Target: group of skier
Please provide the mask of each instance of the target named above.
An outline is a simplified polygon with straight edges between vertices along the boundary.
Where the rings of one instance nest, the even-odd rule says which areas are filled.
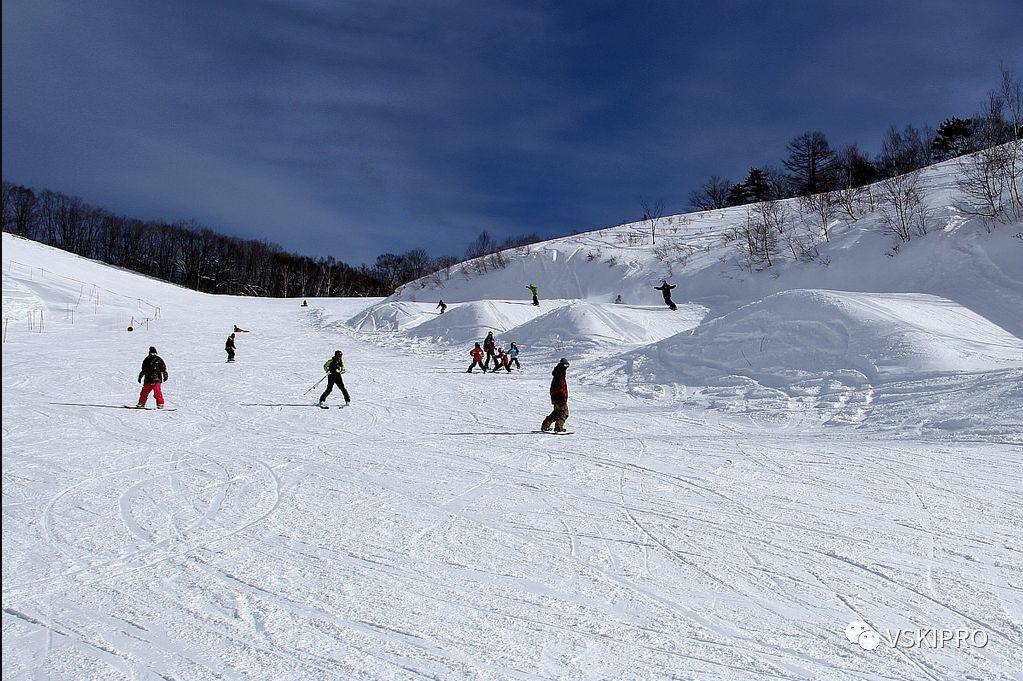
[[[482,343],[477,342],[469,352],[472,359],[466,373],[473,373],[474,368],[495,373],[502,369],[510,373],[513,365],[521,370],[518,358],[520,352],[516,343],[512,342],[507,352],[502,346],[497,346],[493,332],[489,332]],[[549,392],[553,408],[541,425],[542,432],[566,433],[565,424],[569,416],[567,378],[568,360],[562,357],[552,370],[552,379]],[[170,378],[166,364],[157,352],[156,347],[151,346],[138,375],[138,382],[143,385],[136,408],[144,409],[150,394],[154,396],[158,409],[166,408],[161,385]],[[326,401],[335,387],[339,388],[344,398],[346,406],[351,404],[351,398],[345,386],[342,376],[346,371],[342,350],[337,350],[323,365],[327,386],[320,397],[318,407],[327,408]],[[224,344],[228,363],[235,362],[235,346],[236,334],[249,332],[236,325]],[[670,292],[676,287],[662,280],[660,285],[654,289],[661,291],[665,304],[673,311],[677,309]],[[529,284],[533,305],[539,306],[538,290],[535,285]],[[437,307],[443,315],[447,306],[441,299]],[[614,302],[622,303],[620,294]],[[309,305],[303,300],[303,306]]]
[[[517,369],[522,369],[517,356],[521,353],[515,342],[511,343],[507,353],[503,347],[497,347],[493,332],[488,332],[487,336],[482,343],[476,342],[474,346],[468,353],[473,357],[466,373],[473,373],[473,369],[479,367],[485,374],[489,369],[493,374],[503,368],[510,374],[513,363]],[[493,366],[491,369],[491,361],[493,361]]]

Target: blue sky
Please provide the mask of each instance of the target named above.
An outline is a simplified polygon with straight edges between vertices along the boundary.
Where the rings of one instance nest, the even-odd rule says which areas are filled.
[[[275,241],[295,251],[369,262],[379,253],[423,246],[434,254],[458,253],[481,228],[501,236],[532,231],[551,236],[639,217],[641,197],[664,198],[670,210],[683,210],[688,192],[712,173],[740,179],[749,165],[777,164],[790,137],[809,129],[822,129],[835,145],[853,141],[873,151],[888,124],[937,124],[945,116],[970,114],[996,81],[1001,63],[1023,76],[1023,3],[1017,0],[897,2],[528,2],[330,1],[150,2],[5,0],[3,11],[3,175],[5,180],[63,191],[135,217],[196,220],[227,233]]]

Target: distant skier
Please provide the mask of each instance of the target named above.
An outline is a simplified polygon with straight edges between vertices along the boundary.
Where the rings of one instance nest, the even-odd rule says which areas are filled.
[[[538,293],[538,289],[536,285],[531,284],[526,287],[531,291],[532,297],[532,304],[535,306],[539,306]]]
[[[319,404],[321,408],[328,408],[326,404],[326,400],[335,385],[340,389],[344,397],[346,406],[351,403],[350,396],[343,382],[342,375],[347,371],[343,359],[343,355],[341,350],[336,350],[333,356],[324,363],[323,368],[328,376],[328,382],[327,387],[320,397]]]
[[[235,361],[235,334],[231,333],[228,337],[225,344],[225,348],[228,357],[226,361],[230,363]]]
[[[544,420],[541,426],[542,431],[549,432],[553,423],[555,432],[566,432],[564,425],[569,417],[568,400],[568,392],[566,374],[569,363],[566,358],[562,358],[552,371],[552,381],[550,387],[550,396],[553,407],[552,411]]]
[[[447,305],[442,301],[444,300],[440,300],[437,306],[440,310],[440,314],[443,314],[446,310],[447,309]]]
[[[623,300],[621,294],[618,294],[614,301],[612,301],[616,304],[623,304]]]
[[[483,365],[483,369],[489,369],[491,359],[494,359],[494,370],[498,369],[497,368],[496,343],[492,332],[489,332],[483,343],[483,349],[486,354],[486,359]]]
[[[139,384],[144,382],[136,408],[144,408],[151,391],[154,395],[158,409],[164,409],[164,398],[162,394],[162,382],[168,380],[169,375],[164,361],[157,353],[156,348],[151,346],[147,357],[143,360],[138,378]]]
[[[675,289],[675,285],[669,285],[665,280],[661,280],[661,286],[653,288],[662,292],[663,298],[666,305],[673,311],[677,310],[677,307],[672,300],[671,293],[671,289]]]
[[[522,369],[517,358],[519,354],[519,349],[514,341],[512,342],[509,349],[508,354],[509,361],[508,365],[510,368],[511,364],[515,365],[517,369]]]
[[[308,307],[308,302],[305,300],[303,300],[302,307]]]
[[[478,341],[470,351],[472,357],[472,361],[466,373],[472,373],[474,367],[478,366],[485,374],[487,370],[483,363],[483,359],[484,353],[479,342]]]
[[[499,369],[504,368],[509,374],[511,371],[510,364],[510,360],[503,347],[499,347],[495,366],[493,372],[496,373]]]

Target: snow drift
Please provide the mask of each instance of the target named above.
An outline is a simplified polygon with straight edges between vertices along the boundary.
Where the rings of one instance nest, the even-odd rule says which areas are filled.
[[[347,325],[358,331],[400,331],[411,327],[425,320],[428,315],[412,303],[397,301],[391,301],[379,304],[360,312],[348,321]]]
[[[501,334],[541,314],[544,309],[549,309],[550,303],[545,303],[546,308],[540,308],[518,301],[513,302],[484,300],[469,303],[452,305],[445,314],[434,316],[410,330],[410,335],[443,343],[459,344],[481,340],[490,332]]]
[[[872,382],[919,377],[941,373],[975,372],[1023,367],[1023,341],[968,309],[949,300],[922,294],[880,294],[809,290],[796,290],[776,294],[698,327],[692,334],[677,335],[628,356],[631,363],[656,367],[648,377],[660,382],[705,385],[733,375],[750,376],[762,383],[775,385],[823,373],[857,371]]]
[[[511,330],[508,335],[521,345],[562,350],[568,348],[582,349],[599,346],[631,346],[648,344],[696,326],[706,313],[706,309],[698,305],[680,306],[676,313],[664,308],[642,308],[605,303],[601,304],[576,300]]]

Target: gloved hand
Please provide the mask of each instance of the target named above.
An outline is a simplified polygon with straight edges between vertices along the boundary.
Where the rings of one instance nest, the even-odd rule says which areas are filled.
[[[138,383],[141,384],[142,384],[142,377],[139,377],[138,379]]]

